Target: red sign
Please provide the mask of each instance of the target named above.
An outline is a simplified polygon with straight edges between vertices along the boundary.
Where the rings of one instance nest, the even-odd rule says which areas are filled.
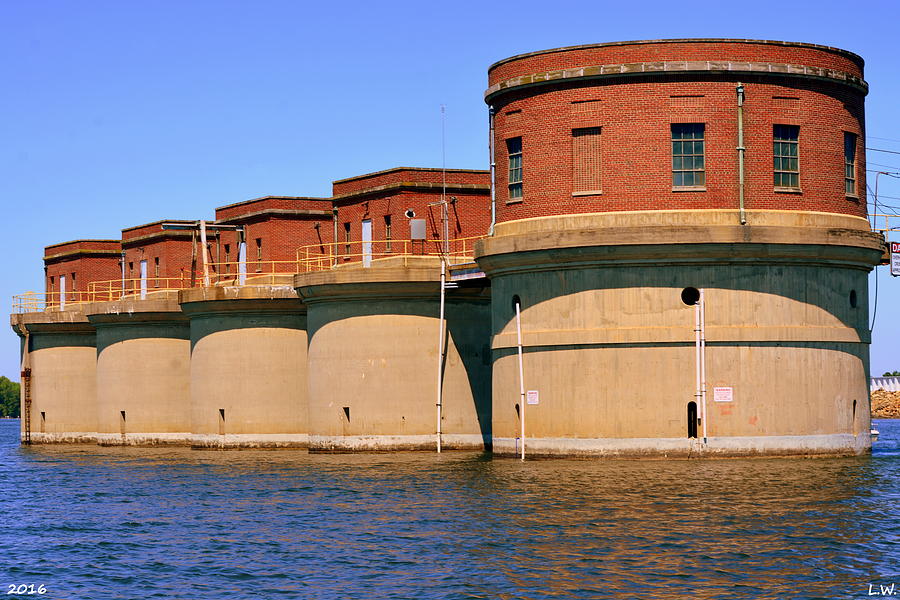
[[[891,253],[900,253],[900,242],[890,242],[891,246]]]

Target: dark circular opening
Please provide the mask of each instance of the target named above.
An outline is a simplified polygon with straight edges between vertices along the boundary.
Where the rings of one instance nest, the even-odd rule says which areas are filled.
[[[687,287],[682,290],[681,295],[682,302],[687,305],[694,305],[698,302],[700,297],[700,293],[698,289],[693,287]]]
[[[521,304],[520,297],[517,295],[513,295],[511,301],[511,307],[514,313],[516,312],[516,307],[517,305],[521,306]]]
[[[856,308],[858,304],[857,294],[856,290],[851,290],[849,297],[849,301],[852,308]]]

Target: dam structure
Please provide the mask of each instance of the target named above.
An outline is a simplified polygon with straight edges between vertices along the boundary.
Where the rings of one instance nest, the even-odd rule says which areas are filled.
[[[805,43],[725,39],[693,39],[606,43],[538,51],[501,60],[489,68],[485,99],[490,117],[490,170],[396,168],[335,181],[330,198],[269,196],[216,208],[215,219],[160,221],[123,230],[120,240],[78,240],[45,248],[46,291],[15,297],[11,324],[22,340],[23,443],[179,444],[200,448],[291,447],[327,452],[467,449],[519,456],[642,456],[855,455],[870,451],[868,272],[883,260],[884,239],[867,220],[863,59],[848,51]]]

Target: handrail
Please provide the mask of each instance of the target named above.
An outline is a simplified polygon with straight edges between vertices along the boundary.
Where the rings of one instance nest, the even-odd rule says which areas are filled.
[[[307,245],[297,249],[295,260],[274,260],[235,262],[207,262],[210,286],[233,286],[290,285],[293,274],[329,270],[342,265],[403,256],[443,256],[450,266],[473,262],[473,243],[484,236],[449,239],[448,251],[444,252],[443,243],[440,239],[422,240],[386,240],[335,242]],[[186,272],[178,277],[154,277],[117,279],[90,282],[86,291],[67,291],[61,296],[59,291],[41,292],[29,292],[13,296],[12,313],[27,313],[65,310],[69,306],[126,299],[169,298],[176,296],[178,291],[195,287],[204,287],[205,283],[202,273],[195,273],[193,277]]]
[[[360,240],[320,243],[303,246],[297,250],[297,264],[299,273],[320,271],[326,271],[344,264],[404,256],[443,256],[450,266],[474,261],[473,243],[485,236],[473,236],[448,240],[448,251],[444,252],[443,241],[439,239],[421,240],[397,239],[364,241]]]
[[[872,231],[883,233],[886,241],[891,241],[890,232],[900,232],[900,215],[894,215],[878,213],[873,213],[868,216],[872,217]],[[891,220],[895,223],[892,227]],[[884,226],[879,227],[880,223]]]

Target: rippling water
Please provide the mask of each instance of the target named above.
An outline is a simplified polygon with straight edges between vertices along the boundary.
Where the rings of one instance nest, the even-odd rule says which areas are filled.
[[[45,585],[45,598],[90,599],[448,598],[533,599],[542,598],[866,598],[893,582],[900,598],[900,421],[876,421],[882,435],[871,457],[844,459],[775,459],[664,461],[554,460],[522,462],[473,454],[310,455],[299,451],[195,451],[180,449],[18,446],[18,421],[0,421],[0,570],[3,595],[17,584]]]

